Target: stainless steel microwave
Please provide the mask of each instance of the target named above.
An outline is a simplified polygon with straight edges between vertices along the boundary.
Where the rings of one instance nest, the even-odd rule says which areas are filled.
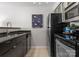
[[[66,12],[65,13],[65,18],[66,20],[74,17],[79,16],[79,4],[77,5],[71,9]]]

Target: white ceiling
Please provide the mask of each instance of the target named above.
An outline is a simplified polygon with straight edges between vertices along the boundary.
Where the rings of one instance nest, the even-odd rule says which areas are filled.
[[[25,6],[23,7],[28,6],[52,6],[57,2],[0,2],[0,7],[1,5],[4,6],[10,5],[17,6]]]

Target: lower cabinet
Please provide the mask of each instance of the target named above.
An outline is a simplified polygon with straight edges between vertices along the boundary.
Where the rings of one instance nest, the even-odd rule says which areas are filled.
[[[27,44],[28,50],[27,48],[28,53],[31,48],[31,35],[29,34],[27,38]]]
[[[27,37],[29,36],[24,35],[19,37],[18,37],[11,40],[11,42],[10,47],[11,47],[7,52],[0,56],[3,57],[22,57],[26,55],[28,47],[28,46],[27,42],[28,44]],[[7,49],[7,48],[6,47],[6,49]]]

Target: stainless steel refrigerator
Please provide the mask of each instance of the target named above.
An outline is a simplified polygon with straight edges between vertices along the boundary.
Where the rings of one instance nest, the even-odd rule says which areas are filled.
[[[62,34],[63,34],[63,29],[66,25],[67,27],[67,23],[63,23],[62,20],[62,14],[60,13],[52,13],[48,15],[48,45],[49,55],[52,57],[72,57],[73,56],[74,58],[75,54],[75,50],[74,50],[71,48],[65,45],[58,40],[58,38],[56,38],[55,34],[56,36],[56,34],[64,38]],[[60,40],[62,40],[61,38]],[[69,24],[69,23],[68,22],[68,24]]]
[[[52,13],[48,15],[48,38],[49,36],[48,43],[48,47],[49,53],[51,57],[55,57],[56,55],[56,45],[55,36],[54,38],[55,33],[60,33],[61,31],[61,27],[59,30],[58,27],[59,29],[58,22],[59,24],[62,20],[62,16],[61,18],[62,14],[60,13]]]

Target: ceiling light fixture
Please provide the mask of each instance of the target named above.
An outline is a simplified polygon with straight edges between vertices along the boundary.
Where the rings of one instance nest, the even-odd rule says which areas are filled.
[[[45,3],[48,4],[48,2]]]
[[[41,2],[33,2],[34,6],[36,4],[41,5],[43,3]],[[46,4],[48,4],[48,2],[43,2]]]
[[[41,2],[37,3],[40,5],[41,5]]]
[[[38,2],[33,2],[33,4],[36,4]]]

